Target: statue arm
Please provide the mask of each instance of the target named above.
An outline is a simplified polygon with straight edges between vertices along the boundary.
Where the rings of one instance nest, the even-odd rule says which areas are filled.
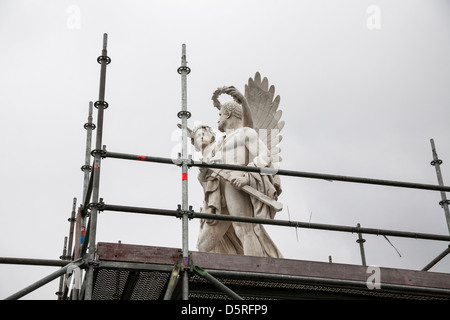
[[[246,127],[253,128],[253,122],[250,108],[248,104],[248,102],[244,95],[237,89],[233,86],[229,86],[223,91],[226,93],[232,96],[236,102],[242,105],[243,111],[243,126]]]
[[[191,130],[188,126],[187,129],[187,133],[188,139],[192,140],[191,141],[191,144],[194,145],[194,135],[192,129]],[[182,125],[181,124],[177,124],[177,127],[181,129],[182,129]]]

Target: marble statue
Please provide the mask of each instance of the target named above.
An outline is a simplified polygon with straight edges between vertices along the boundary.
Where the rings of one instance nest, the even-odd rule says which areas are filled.
[[[273,219],[278,211],[282,211],[282,204],[277,201],[281,191],[280,179],[276,172],[281,160],[279,156],[280,150],[278,145],[281,140],[280,132],[284,125],[280,119],[282,110],[278,110],[280,96],[274,97],[274,86],[269,87],[267,78],[261,79],[260,73],[256,73],[255,78],[250,78],[243,94],[233,86],[218,88],[212,96],[213,104],[219,111],[218,130],[225,134],[218,139],[210,126],[199,126],[189,131],[194,148],[202,154],[204,162],[230,164],[263,168],[260,173],[207,168],[200,168],[198,179],[204,190],[204,199],[201,212],[220,215]],[[216,220],[201,220],[197,247],[199,251],[271,257],[282,257],[281,253],[268,234],[263,225]],[[222,93],[232,97],[233,101],[221,104],[218,98]]]

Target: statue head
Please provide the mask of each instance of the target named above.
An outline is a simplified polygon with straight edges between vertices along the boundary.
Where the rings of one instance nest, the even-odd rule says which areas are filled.
[[[213,132],[211,127],[205,125],[201,125],[196,127],[192,130],[192,142],[197,152],[202,151],[207,146],[215,141],[215,133]]]
[[[235,129],[238,127],[242,126],[243,120],[243,110],[241,105],[234,101],[233,101],[222,104],[219,113],[218,129],[222,132],[224,132],[228,129]]]

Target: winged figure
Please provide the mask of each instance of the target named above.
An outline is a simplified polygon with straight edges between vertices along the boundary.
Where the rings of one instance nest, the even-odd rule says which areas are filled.
[[[219,111],[218,129],[225,134],[217,139],[208,126],[203,126],[190,131],[193,143],[197,150],[202,150],[204,161],[209,162],[261,167],[261,173],[202,168],[198,178],[203,187],[205,195],[202,211],[215,214],[273,219],[276,212],[282,211],[282,204],[277,201],[281,191],[280,179],[276,172],[281,161],[279,144],[282,138],[280,133],[285,123],[280,120],[282,113],[279,107],[280,97],[275,95],[275,89],[273,85],[269,87],[267,78],[262,78],[257,72],[254,79],[250,78],[243,94],[233,86],[220,87],[212,95],[213,104]],[[283,257],[262,225],[227,221],[206,220],[201,222],[201,228],[197,245],[200,251],[231,253],[260,256]],[[231,96],[234,100],[222,104],[218,99],[223,93]]]
[[[218,98],[222,93],[230,94],[236,102],[242,105],[244,118],[242,123],[246,127],[250,127],[254,129],[259,133],[260,139],[266,143],[267,147],[271,152],[272,158],[276,160],[276,164],[281,161],[281,157],[279,157],[280,149],[278,146],[282,139],[280,133],[284,126],[285,122],[280,120],[283,111],[278,109],[280,102],[280,95],[275,96],[275,89],[274,85],[269,86],[268,80],[265,76],[262,80],[261,75],[257,72],[254,79],[250,78],[245,86],[245,96],[243,97],[233,86],[220,88],[215,91],[212,98],[214,106],[220,110],[222,106]]]

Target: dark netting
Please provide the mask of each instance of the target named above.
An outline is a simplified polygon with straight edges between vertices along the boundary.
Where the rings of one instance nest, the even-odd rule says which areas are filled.
[[[157,300],[163,298],[167,282],[170,274],[166,272],[152,271],[132,271],[120,270],[100,269],[96,271],[94,287],[92,299],[95,300]]]
[[[408,294],[397,292],[392,292],[377,290],[367,290],[359,288],[350,288],[322,285],[275,281],[268,281],[241,279],[222,278],[218,277],[219,281],[237,293],[244,299],[260,300],[297,299],[364,299],[390,299],[413,300],[435,300],[441,298],[426,296],[428,295]],[[206,279],[198,275],[194,275],[190,277],[190,292],[189,297],[193,299],[232,299],[216,288]]]
[[[370,290],[362,288],[357,288],[287,281],[279,281],[248,279],[240,279],[229,277],[216,277],[219,281],[238,294],[244,299],[259,300],[296,299],[388,299],[415,300],[432,300],[440,298],[426,295],[380,290]],[[165,294],[170,276],[170,272],[154,271],[119,270],[111,269],[97,269],[95,273],[93,300],[162,300]],[[193,273],[189,276],[189,298],[193,300],[222,300],[231,298],[203,277]],[[175,293],[172,298],[179,299],[180,295]]]

